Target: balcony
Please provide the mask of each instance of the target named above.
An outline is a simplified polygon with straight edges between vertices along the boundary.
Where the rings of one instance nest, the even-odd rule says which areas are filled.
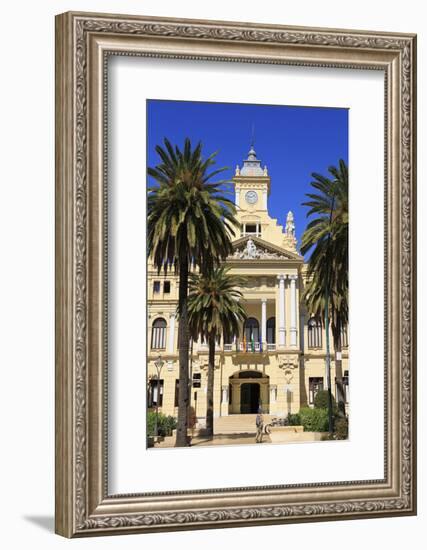
[[[239,342],[232,344],[224,344],[224,352],[230,352],[234,351],[248,353],[254,352],[253,353],[265,351],[276,351],[276,343],[267,343],[267,347],[265,350],[265,344],[263,347],[260,342],[247,343]]]

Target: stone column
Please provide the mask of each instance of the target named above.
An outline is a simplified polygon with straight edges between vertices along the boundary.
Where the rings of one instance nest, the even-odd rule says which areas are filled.
[[[290,304],[291,308],[290,319],[290,344],[293,348],[297,346],[297,308],[296,289],[296,285],[297,275],[289,275],[290,283],[290,288],[291,292],[290,297]]]
[[[174,353],[175,333],[175,313],[171,313],[170,316],[170,328],[168,346],[168,351],[169,355]]]
[[[262,311],[261,318],[261,338],[263,352],[267,350],[267,299],[265,298],[261,298],[261,306]]]
[[[285,312],[285,275],[283,274],[278,275],[279,285],[279,347],[283,348],[285,347],[286,337]]]

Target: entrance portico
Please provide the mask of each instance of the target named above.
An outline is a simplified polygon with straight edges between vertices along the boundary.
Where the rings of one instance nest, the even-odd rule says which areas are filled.
[[[232,375],[229,379],[229,414],[253,414],[258,412],[260,407],[264,413],[269,413],[269,377],[260,371],[244,370]]]

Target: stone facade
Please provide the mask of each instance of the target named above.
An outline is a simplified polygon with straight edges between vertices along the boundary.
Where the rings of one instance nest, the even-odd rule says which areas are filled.
[[[239,339],[232,342],[221,342],[217,347],[215,365],[214,415],[219,416],[256,412],[259,406],[267,413],[279,416],[297,412],[303,406],[311,405],[315,394],[321,387],[326,388],[325,355],[325,330],[313,319],[309,319],[300,298],[306,279],[306,266],[302,257],[298,252],[293,214],[289,211],[284,218],[284,227],[269,215],[267,206],[270,189],[270,178],[266,167],[262,167],[252,147],[242,167],[237,167],[233,178],[240,231],[233,239],[233,253],[227,261],[232,273],[243,275],[247,282],[242,290],[248,319]],[[177,323],[175,315],[178,298],[178,278],[172,274],[160,275],[148,262],[148,318],[147,322],[148,378],[148,406],[153,406],[157,400],[158,387],[155,361],[160,355],[163,362],[160,378],[159,410],[166,414],[177,416],[177,384],[178,376]],[[191,403],[201,424],[205,416],[208,355],[208,346],[202,342],[193,342],[190,357],[191,379]],[[348,336],[346,330],[342,339],[342,368],[348,396]],[[336,395],[333,341],[330,335],[332,392]]]

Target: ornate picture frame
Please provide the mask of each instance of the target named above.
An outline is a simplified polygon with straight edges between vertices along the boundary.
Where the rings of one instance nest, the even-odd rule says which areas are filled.
[[[56,17],[56,502],[55,517],[57,534],[68,537],[226,527],[408,515],[416,514],[416,173],[416,36],[409,34],[311,28],[69,12]],[[117,495],[108,493],[108,433],[106,307],[106,214],[107,88],[106,61],[110,55],[243,63],[378,70],[385,72],[384,118],[385,122],[384,154],[386,199],[385,224],[385,276],[387,280],[385,322],[385,420],[384,479],[206,490]]]

